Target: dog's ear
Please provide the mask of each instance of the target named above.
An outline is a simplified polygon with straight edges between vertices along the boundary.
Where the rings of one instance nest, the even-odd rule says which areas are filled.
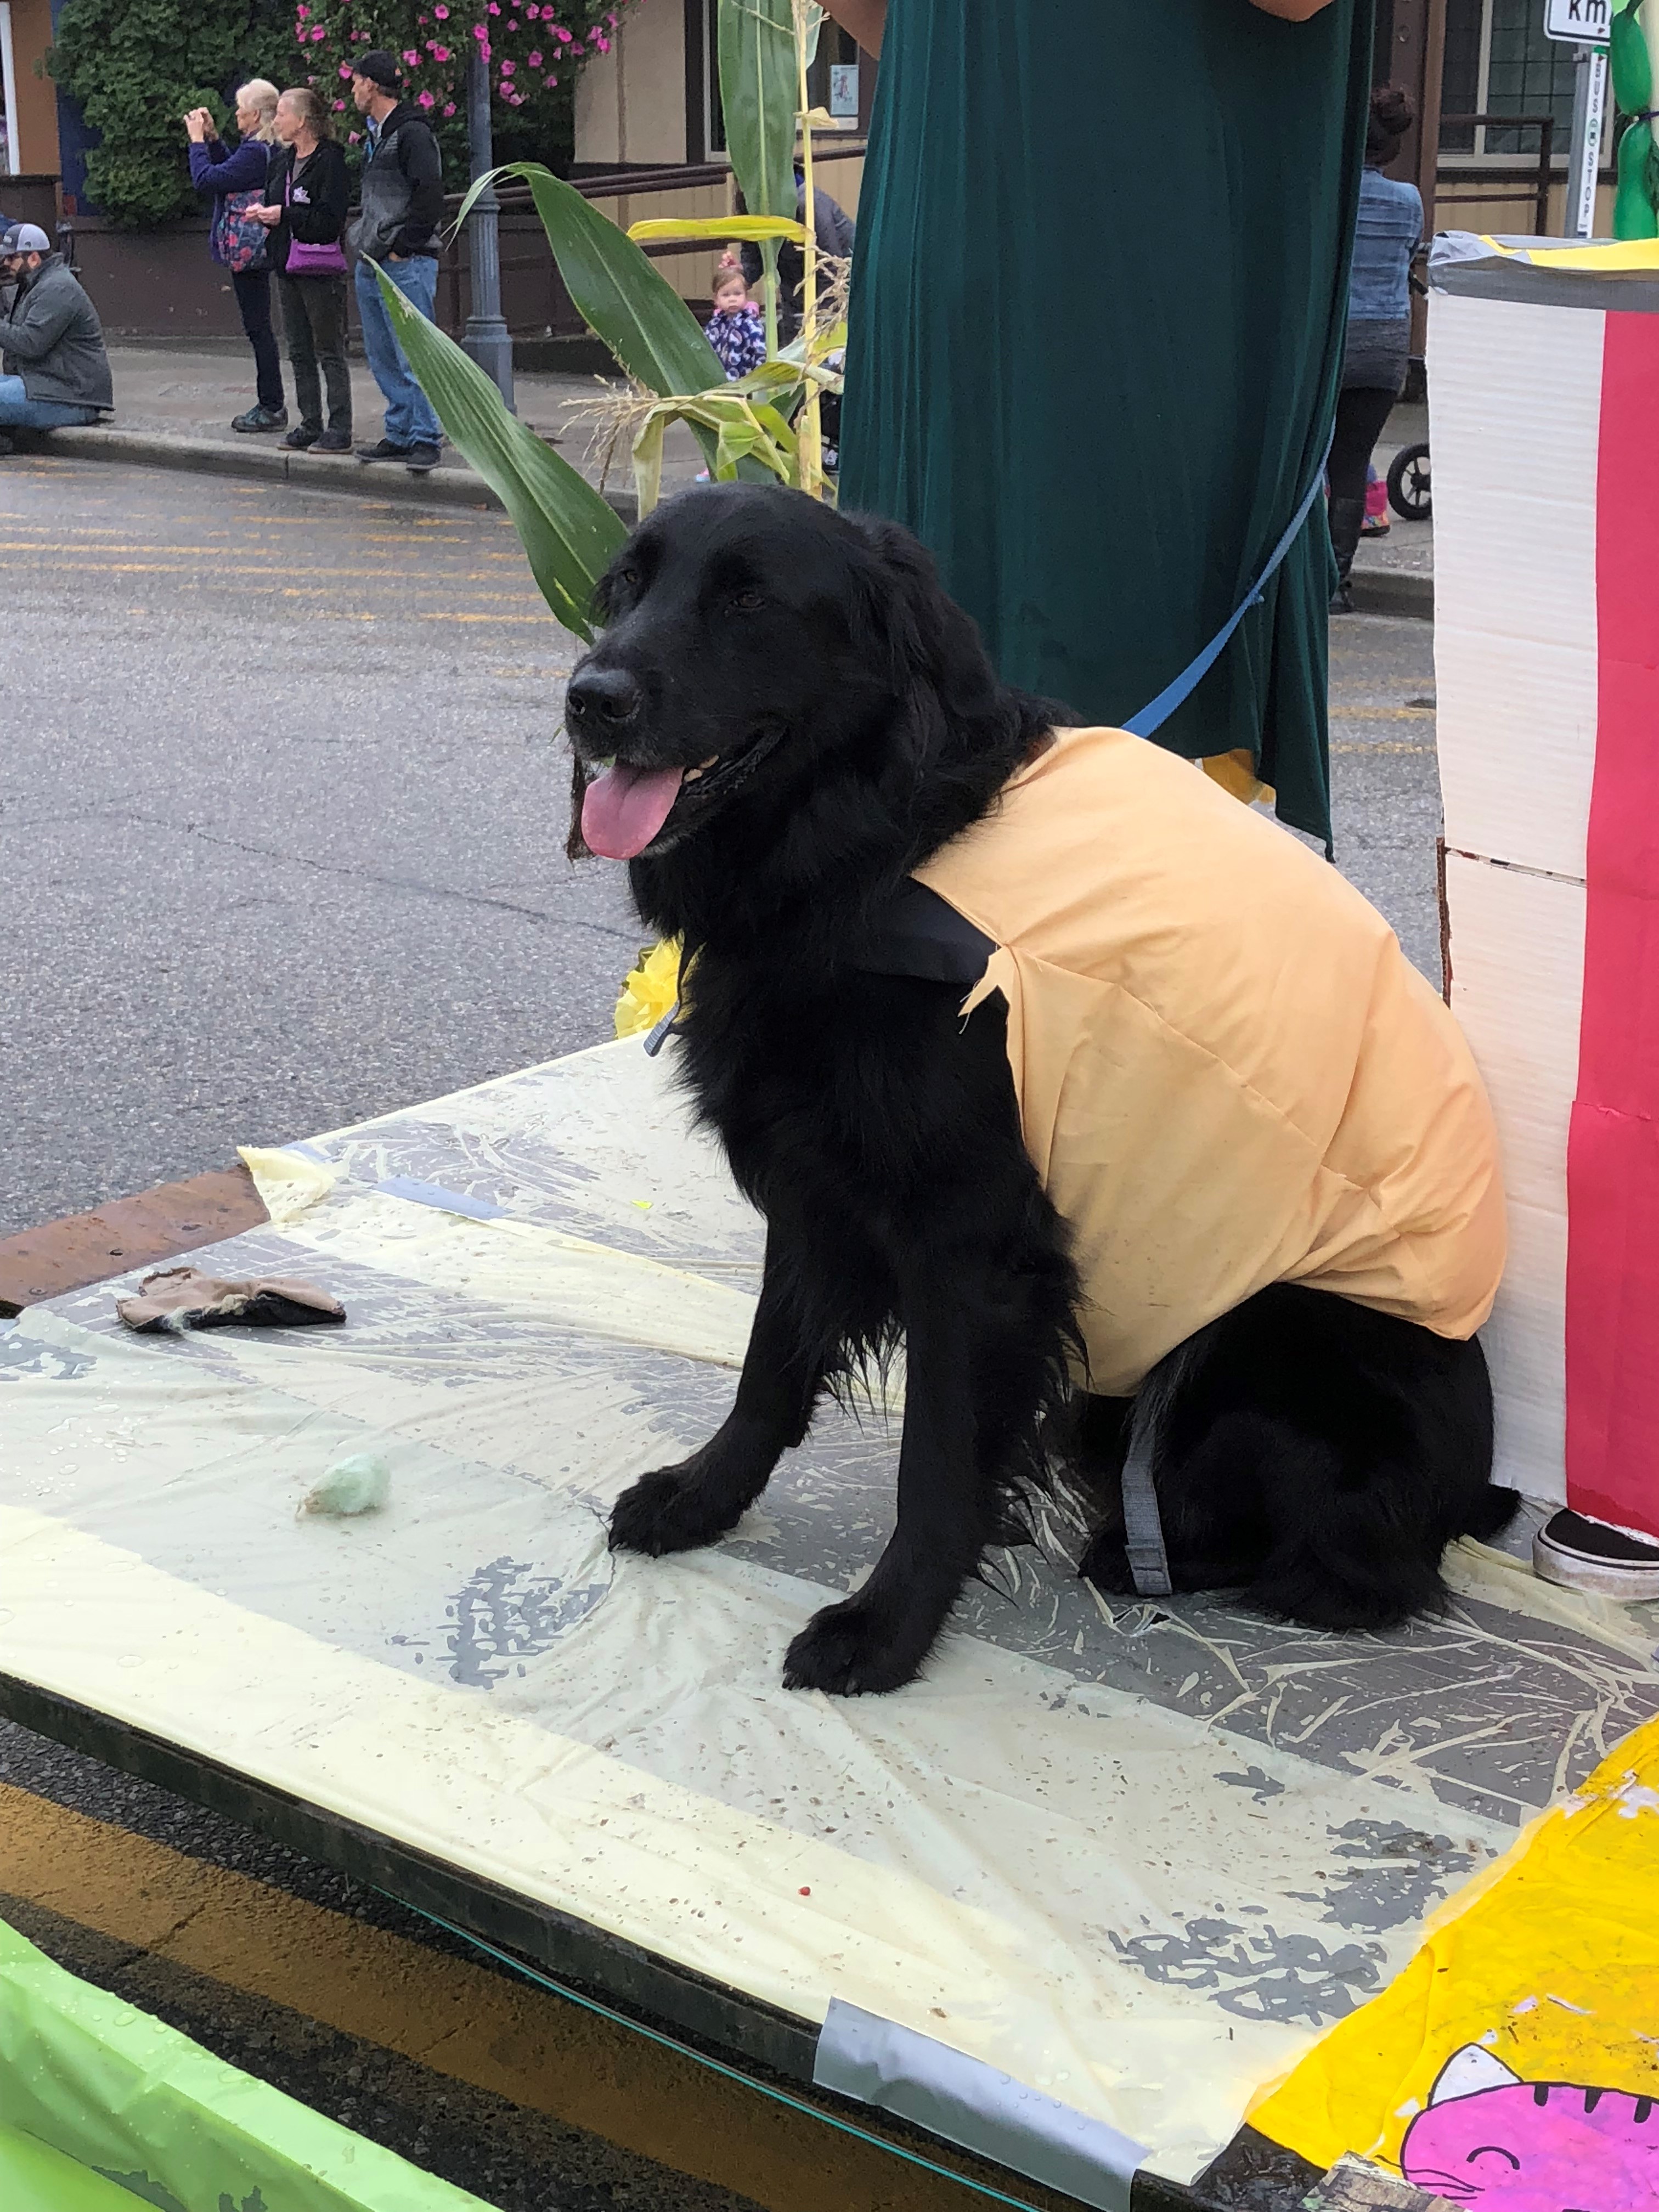
[[[873,516],[850,516],[869,557],[860,563],[854,593],[854,643],[867,663],[873,661],[887,675],[896,694],[908,690],[918,674],[936,661],[949,615],[957,612],[945,596],[932,556],[909,532],[896,524]]]
[[[852,517],[870,556],[861,565],[854,595],[854,642],[866,663],[882,671],[902,711],[902,727],[913,768],[918,770],[947,740],[949,724],[976,720],[993,709],[1001,691],[976,624],[945,592],[932,556],[909,532],[887,520],[864,516]]]

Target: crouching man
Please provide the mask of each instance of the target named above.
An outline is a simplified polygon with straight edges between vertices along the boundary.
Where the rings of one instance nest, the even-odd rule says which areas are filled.
[[[112,378],[100,324],[89,297],[38,225],[13,225],[0,240],[0,283],[15,289],[0,319],[0,453],[13,451],[9,428],[43,430],[94,422],[113,405]]]

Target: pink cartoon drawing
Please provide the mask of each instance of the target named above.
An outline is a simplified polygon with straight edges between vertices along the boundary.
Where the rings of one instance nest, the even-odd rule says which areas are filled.
[[[1659,2103],[1650,2097],[1571,2084],[1525,2081],[1486,2048],[1468,2044],[1451,2056],[1435,2081],[1427,2106],[1413,2118],[1401,2148],[1404,2178],[1419,2190],[1484,2212],[1659,2212]]]

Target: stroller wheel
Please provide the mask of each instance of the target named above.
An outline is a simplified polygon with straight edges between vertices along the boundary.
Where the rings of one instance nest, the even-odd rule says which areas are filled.
[[[1427,444],[1418,444],[1401,449],[1391,463],[1386,478],[1389,502],[1402,519],[1417,521],[1431,519],[1431,502],[1430,453]]]

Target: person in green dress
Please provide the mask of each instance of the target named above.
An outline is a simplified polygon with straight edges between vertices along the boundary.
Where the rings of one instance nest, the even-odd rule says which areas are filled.
[[[977,618],[1004,679],[1066,702],[1089,722],[1121,726],[1159,694],[1218,630],[1245,594],[1320,473],[1333,418],[1370,82],[1370,0],[827,0],[830,13],[882,62],[859,213],[842,443],[841,504],[902,521],[934,551],[948,589]],[[1316,499],[1287,556],[1212,670],[1155,734],[1177,753],[1208,760],[1247,796],[1255,777],[1275,789],[1280,818],[1328,840],[1327,621],[1334,572],[1322,500]]]

